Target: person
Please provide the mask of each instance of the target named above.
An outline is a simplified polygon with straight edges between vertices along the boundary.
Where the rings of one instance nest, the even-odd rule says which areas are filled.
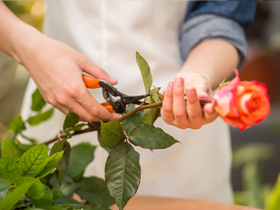
[[[215,113],[212,104],[207,104],[202,111],[198,98],[210,95],[218,87],[219,83],[230,76],[234,67],[242,68],[246,55],[246,44],[244,31],[253,19],[255,1],[191,2],[182,1],[47,1],[47,11],[45,19],[44,35],[19,20],[0,1],[0,49],[13,57],[27,69],[32,77],[27,88],[22,110],[23,119],[28,118],[31,95],[37,86],[46,101],[59,109],[51,120],[40,126],[29,128],[29,135],[44,140],[50,138],[61,129],[65,114],[70,110],[80,116],[82,121],[106,121],[118,119],[119,115],[109,112],[98,104],[102,99],[101,90],[88,90],[82,80],[82,73],[85,72],[96,78],[103,79],[114,85],[120,90],[128,94],[143,94],[144,86],[135,59],[135,52],[138,51],[150,64],[155,86],[164,87],[170,81],[165,91],[165,97],[161,111],[162,119],[157,120],[155,124],[181,142],[165,150],[152,152],[137,148],[141,156],[142,176],[138,194],[188,198],[231,203],[232,199],[229,177],[231,156],[229,128]],[[86,174],[104,177],[104,164],[108,154],[99,147],[95,153],[95,161],[86,169]],[[98,144],[95,133],[89,133],[71,139],[70,142],[75,144],[83,140],[89,140],[94,144]],[[184,91],[188,102],[185,108]]]

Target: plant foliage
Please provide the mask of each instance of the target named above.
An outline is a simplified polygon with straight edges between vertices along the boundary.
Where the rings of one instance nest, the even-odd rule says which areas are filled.
[[[14,209],[39,210],[43,209],[52,210],[108,210],[110,206],[116,203],[120,210],[124,208],[131,197],[135,195],[140,184],[141,170],[139,161],[140,157],[139,153],[135,151],[134,146],[139,146],[146,149],[166,149],[178,141],[159,128],[152,125],[159,116],[160,110],[158,106],[150,107],[143,112],[138,106],[128,105],[127,112],[120,121],[79,123],[79,118],[75,113],[69,112],[64,121],[63,128],[55,138],[36,145],[37,140],[24,135],[27,125],[35,126],[51,118],[54,112],[54,108],[45,110],[46,103],[38,89],[33,94],[31,108],[33,115],[23,120],[21,116],[16,116],[7,128],[12,132],[9,138],[2,139],[1,144],[0,173],[0,209],[10,210]],[[105,149],[108,153],[105,169],[105,180],[94,176],[84,177],[85,168],[94,160],[94,153],[97,147],[87,142],[80,143],[72,147],[69,142],[73,135],[96,131],[101,148]],[[152,78],[149,65],[139,53],[136,53],[136,59],[142,75],[146,92],[151,94],[146,101],[154,105],[162,101],[163,97],[159,92],[160,88],[152,88]],[[24,144],[18,140],[18,136],[27,140],[30,144]],[[76,200],[77,196],[81,199]]]

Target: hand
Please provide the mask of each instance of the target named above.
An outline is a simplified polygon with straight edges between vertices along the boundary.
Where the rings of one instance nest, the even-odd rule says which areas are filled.
[[[214,110],[212,102],[205,104],[203,110],[199,101],[199,98],[202,98],[212,96],[212,92],[209,81],[206,77],[198,73],[186,74],[179,73],[176,77],[174,81],[170,81],[165,91],[165,96],[163,101],[163,105],[161,109],[161,114],[164,121],[168,124],[173,125],[182,129],[190,128],[195,129],[199,129],[205,124],[213,122],[217,118],[217,114]],[[185,104],[185,100],[184,91],[186,94],[187,107]],[[181,78],[182,75],[185,79]]]
[[[85,56],[62,43],[49,38],[43,35],[38,36],[36,42],[41,44],[31,45],[26,47],[25,54],[21,53],[19,61],[27,68],[45,100],[66,114],[70,111],[80,116],[80,120],[89,122],[98,121],[107,121],[119,119],[119,115],[115,113],[111,113],[102,106],[99,103],[90,93],[83,82],[82,75],[83,71],[98,79],[102,79],[107,81],[113,85],[117,84],[117,80],[111,77],[103,70]]]

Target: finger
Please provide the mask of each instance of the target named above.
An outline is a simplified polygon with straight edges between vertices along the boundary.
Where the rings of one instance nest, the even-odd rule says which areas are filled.
[[[191,86],[186,89],[187,108],[188,117],[192,124],[196,124],[203,119],[202,116],[202,111],[200,103],[198,98],[197,93],[195,88]]]
[[[209,104],[205,104],[204,109],[204,118],[207,123],[213,122],[218,116],[219,115],[215,112],[214,107],[212,103],[207,103]]]
[[[71,104],[71,108],[70,106],[69,108],[61,104],[57,104],[56,107],[57,108],[66,115],[68,115],[69,111],[69,110],[74,113],[78,115],[79,116],[79,120],[82,121],[88,122],[92,122],[101,121],[98,118],[91,116],[91,114],[83,107],[78,103],[73,100],[73,101],[68,104]]]
[[[183,78],[176,78],[175,81],[175,83],[173,91],[173,110],[176,123],[176,125],[180,127],[181,128],[186,127],[188,122],[186,107],[185,103],[184,90],[184,82]]]
[[[114,113],[112,113],[107,110],[97,102],[95,98],[91,95],[87,89],[86,89],[82,91],[79,97],[80,98],[76,98],[77,102],[82,106],[89,112],[91,116],[103,121],[109,121],[116,120],[120,117],[118,114]]]
[[[98,79],[106,80],[107,81],[113,85],[116,85],[118,82],[115,78],[111,77],[107,72],[98,66],[93,62],[90,59],[86,58],[81,62],[81,67],[85,72]]]
[[[165,91],[165,94],[162,107],[161,110],[161,114],[164,121],[169,124],[173,123],[174,119],[173,110],[173,92],[174,82],[172,81],[170,81]]]

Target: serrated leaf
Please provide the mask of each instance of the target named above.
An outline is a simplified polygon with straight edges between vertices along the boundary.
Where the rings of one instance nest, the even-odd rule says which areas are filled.
[[[55,200],[62,196],[66,196],[57,188],[53,188],[52,190],[53,194],[53,199]]]
[[[81,143],[77,145],[73,147],[72,147],[70,156],[69,161],[69,165],[66,174],[71,177],[74,178],[82,173],[90,162],[92,162],[94,157],[94,152],[96,148],[96,146],[93,146],[88,143]]]
[[[107,183],[107,187],[111,195],[115,200],[120,210],[122,210],[128,201],[136,192],[140,183],[140,177],[141,171],[139,161],[140,156],[133,148],[130,144],[124,142],[115,146],[111,151],[107,159],[105,169],[105,176]]]
[[[136,113],[131,116],[127,118],[123,121],[122,122],[123,127],[127,135],[129,135],[132,130],[139,125],[143,124],[142,120],[143,114],[143,112],[138,112]]]
[[[46,159],[39,165],[38,166],[32,175],[32,176],[36,177],[41,178],[47,175],[53,171],[57,166],[61,159],[63,155],[64,151],[60,151],[52,155]]]
[[[148,93],[151,87],[153,82],[152,77],[150,70],[150,68],[146,60],[137,52],[136,53],[136,57],[137,63],[141,72],[142,77],[143,79],[146,92],[147,93]]]
[[[89,205],[87,205],[82,208],[85,210],[111,210],[109,208],[101,205],[91,204]]]
[[[97,133],[98,139],[98,141],[101,147],[109,153],[111,149],[105,146],[104,145],[101,140],[101,133],[99,129]]]
[[[26,129],[26,128],[23,121],[21,116],[16,116],[10,123],[8,126],[8,130],[15,132],[19,132],[25,129]]]
[[[151,125],[141,125],[137,127],[130,133],[130,136],[129,141],[133,144],[140,147],[150,149],[164,149],[169,147],[178,142],[178,141],[168,134],[164,132],[161,128],[157,128]]]
[[[144,112],[142,119],[142,120],[144,124],[153,125],[153,124],[159,116],[160,114],[160,109],[159,107],[155,107],[153,108],[145,109]],[[155,103],[155,102],[151,96],[149,96],[146,101],[148,102],[146,103]]]
[[[76,190],[75,192],[83,199],[88,201],[88,202],[97,204],[101,204],[105,206],[110,206],[114,204],[115,202],[113,198],[111,197],[107,188],[106,183],[105,181],[99,178],[95,177],[86,177],[88,178],[84,178],[80,181],[77,183],[80,185]]]
[[[71,146],[70,145],[67,141],[67,139],[62,140],[64,141],[59,141],[55,143],[51,149],[50,155],[52,155],[58,152],[63,151],[64,151],[63,155],[61,159],[56,168],[57,168],[58,172],[59,179],[61,182],[61,180],[65,174],[67,170],[69,163],[69,159],[71,150]]]
[[[22,152],[18,146],[19,145],[17,145],[9,139],[8,138],[4,138],[1,143],[1,153],[2,157],[20,157],[22,154]]]
[[[16,188],[26,183],[28,183],[33,182],[32,186],[31,186],[27,192],[28,196],[34,199],[38,199],[42,198],[45,194],[45,190],[44,186],[40,181],[39,179],[36,179],[32,177],[20,177],[16,179],[14,185]]]
[[[13,157],[6,157],[1,159],[0,160],[0,179],[3,179],[7,181],[12,184],[16,178],[17,179],[20,176],[18,172],[18,165],[17,160],[18,162],[19,158]]]
[[[66,204],[71,207],[78,207],[78,208],[83,206],[83,204],[72,198],[67,196],[63,196],[59,197],[56,201],[55,199],[54,206],[60,206],[64,204]]]
[[[38,112],[42,110],[42,109],[46,104],[46,103],[39,90],[37,88],[34,93],[32,95],[32,103],[31,108],[33,111],[37,111]]]
[[[109,147],[107,148],[112,148],[117,144],[120,142],[124,141],[126,138],[126,137],[123,131],[123,128],[121,123],[117,121],[112,121],[105,123],[101,122],[101,140],[104,146]]]
[[[52,108],[48,110],[47,111],[32,117],[31,117],[27,120],[28,122],[31,126],[40,124],[40,123],[49,119],[52,117],[54,110],[54,108]]]
[[[64,121],[63,128],[63,130],[66,130],[67,128],[71,128],[75,126],[79,121],[79,116],[77,114],[73,113],[70,110]]]
[[[48,158],[48,150],[44,142],[30,149],[21,156],[18,167],[19,174],[23,176],[28,175],[32,175],[36,169],[44,160]]]
[[[16,188],[3,199],[0,203],[0,209],[3,210],[11,210],[22,197],[28,190],[31,186],[32,186],[33,182],[29,182],[22,185],[17,188]]]

